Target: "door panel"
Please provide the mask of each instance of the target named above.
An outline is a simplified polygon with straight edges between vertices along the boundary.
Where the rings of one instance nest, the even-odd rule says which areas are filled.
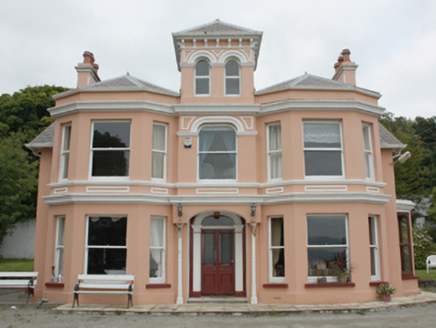
[[[234,251],[234,230],[202,230],[202,295],[230,295],[235,293]]]

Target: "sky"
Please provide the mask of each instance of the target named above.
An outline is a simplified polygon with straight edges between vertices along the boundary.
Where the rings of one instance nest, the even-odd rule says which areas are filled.
[[[218,0],[37,0],[2,0],[0,4],[0,94],[7,93],[11,94],[26,87],[46,84],[75,88],[77,81],[76,65],[83,60],[84,50],[91,51],[100,67],[99,75],[102,80],[113,78],[128,73],[138,78],[175,91],[180,90],[180,73],[177,66],[171,33],[180,31],[219,19],[225,22],[263,32],[263,37],[257,69],[255,73],[255,86],[258,90],[307,73],[331,79],[334,73],[333,66],[342,50],[348,48],[351,52],[351,60],[359,65],[356,80],[359,87],[377,91],[383,95],[378,104],[395,115],[411,118],[436,116],[436,0]]]

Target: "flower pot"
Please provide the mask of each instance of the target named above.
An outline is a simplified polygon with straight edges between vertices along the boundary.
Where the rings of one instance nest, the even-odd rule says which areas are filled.
[[[382,295],[382,300],[385,302],[390,302],[391,300],[391,295]]]
[[[349,276],[347,275],[339,275],[341,276],[337,276],[337,279],[338,283],[347,283],[348,281]]]
[[[319,284],[323,284],[327,283],[327,278],[325,277],[318,277],[317,279],[317,283]]]

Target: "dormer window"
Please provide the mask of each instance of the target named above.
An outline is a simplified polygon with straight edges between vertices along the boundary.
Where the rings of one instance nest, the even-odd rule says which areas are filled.
[[[234,60],[231,60],[226,63],[225,68],[225,91],[226,95],[240,95],[240,68],[238,62]]]
[[[209,63],[205,60],[202,60],[198,61],[195,67],[195,94],[198,95],[209,95],[210,93],[210,67]]]

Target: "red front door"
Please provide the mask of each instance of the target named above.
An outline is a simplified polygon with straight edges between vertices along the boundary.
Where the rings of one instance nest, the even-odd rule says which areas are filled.
[[[202,284],[202,295],[235,295],[235,290],[234,254],[234,230],[202,230],[202,274],[201,278]]]

